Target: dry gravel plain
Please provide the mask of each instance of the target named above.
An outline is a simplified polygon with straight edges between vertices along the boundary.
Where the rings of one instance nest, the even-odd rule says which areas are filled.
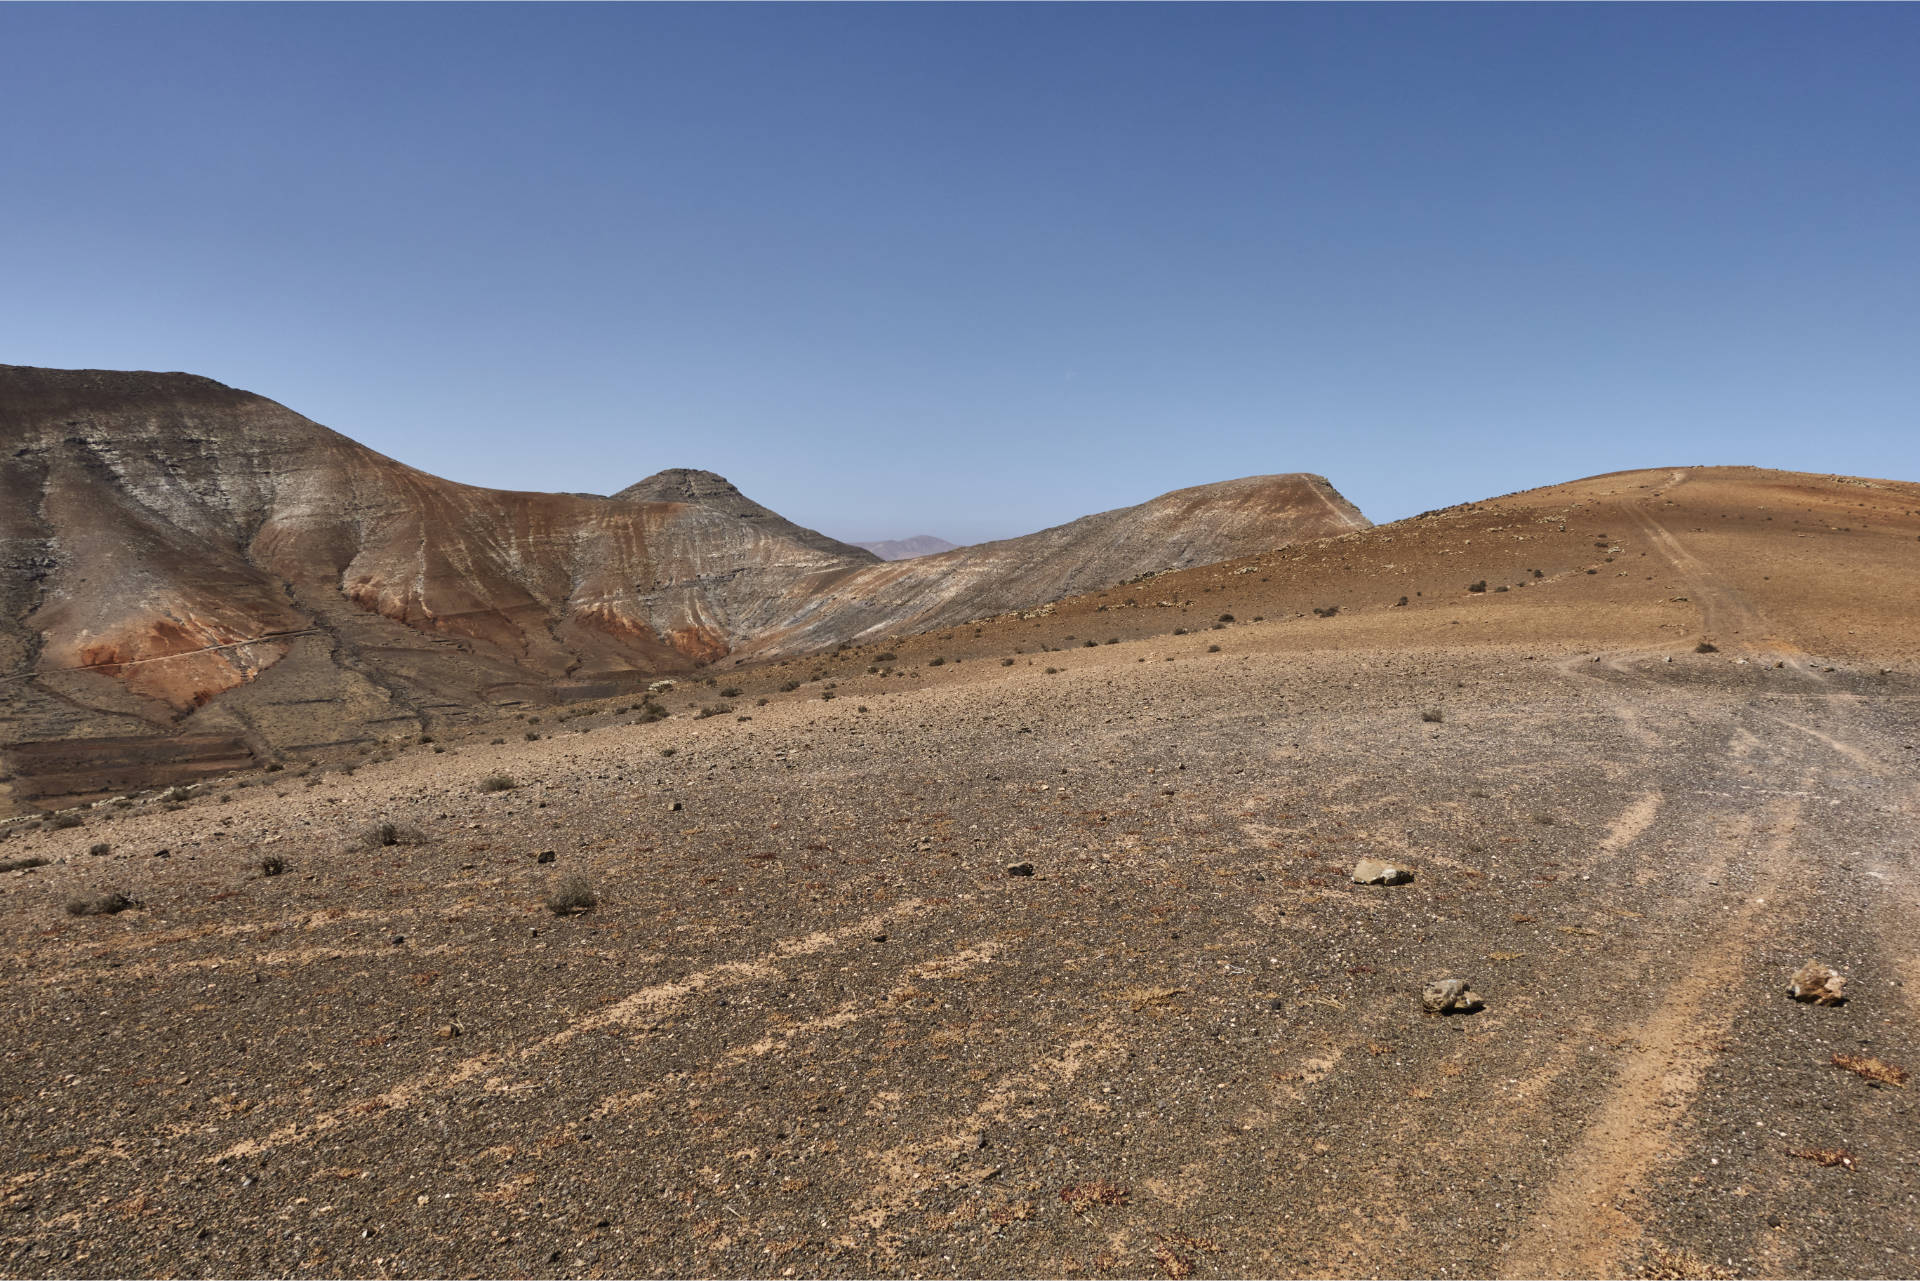
[[[1913,1089],[1866,1080],[1834,1059],[1919,1069],[1920,487],[1713,468],[1597,478],[1062,602],[1050,610],[675,687],[664,722],[639,724],[629,701],[542,710],[341,763],[238,776],[183,801],[90,808],[77,828],[13,826],[0,860],[50,860],[1,875],[0,1267],[7,1275],[1912,1276],[1920,1269],[1920,1126]],[[1790,1001],[1787,976],[1811,956],[1847,972],[1849,1001],[1833,1008]],[[1470,979],[1487,1008],[1471,1015],[1423,1014],[1421,987],[1443,975]],[[67,915],[68,899],[113,889],[141,905],[110,916]],[[597,893],[593,910],[556,916],[543,900],[573,876]],[[1410,865],[1410,885],[1353,885],[1358,857]],[[365,841],[384,822],[404,843]]]

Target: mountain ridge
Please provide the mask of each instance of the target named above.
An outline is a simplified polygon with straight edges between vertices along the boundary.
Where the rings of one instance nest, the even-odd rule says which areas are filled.
[[[229,735],[259,756],[483,713],[487,708],[631,688],[726,660],[736,665],[1041,605],[1069,592],[1366,525],[1322,478],[1254,477],[1179,492],[1021,537],[895,564],[786,521],[710,471],[670,468],[611,497],[485,489],[436,477],[379,453],[276,402],[194,374],[0,368],[0,744],[187,733]]]

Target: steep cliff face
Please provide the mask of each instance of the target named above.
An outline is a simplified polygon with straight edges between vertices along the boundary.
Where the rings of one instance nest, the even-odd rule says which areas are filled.
[[[710,472],[672,469],[608,498],[489,490],[436,478],[376,453],[273,402],[194,375],[0,368],[0,743],[180,732],[231,734],[261,750],[339,741],[509,700],[542,701],[567,690],[613,690],[720,659],[771,656],[1015,609],[1159,569],[1216,560],[1366,524],[1319,477],[1263,477],[1189,490],[1024,537],[894,564],[780,518]]]

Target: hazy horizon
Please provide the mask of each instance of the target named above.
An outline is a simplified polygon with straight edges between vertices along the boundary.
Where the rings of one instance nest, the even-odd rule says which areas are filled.
[[[1918,479],[1920,179],[1904,160],[1920,122],[1920,12],[1909,6],[1615,7],[1242,6],[794,7],[5,6],[0,23],[15,71],[4,86],[9,307],[0,310],[0,361],[45,366],[187,370],[262,394],[401,461],[457,481],[505,488],[609,492],[672,465],[712,469],[791,520],[847,540],[1005,538],[1187,486],[1265,472],[1319,472],[1373,520],[1619,469],[1709,462]]]

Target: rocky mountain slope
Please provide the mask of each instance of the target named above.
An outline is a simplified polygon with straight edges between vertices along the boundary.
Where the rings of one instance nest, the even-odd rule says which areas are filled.
[[[713,474],[675,468],[607,497],[491,490],[440,479],[381,455],[266,399],[188,374],[0,368],[0,745],[93,740],[103,761],[125,740],[150,756],[153,735],[195,734],[207,760],[317,747],[455,721],[490,706],[614,692],[725,659],[765,658],[1035,606],[1068,592],[1365,526],[1365,520],[1317,477],[1264,477],[1190,490],[1030,536],[897,565],[782,519]]]

